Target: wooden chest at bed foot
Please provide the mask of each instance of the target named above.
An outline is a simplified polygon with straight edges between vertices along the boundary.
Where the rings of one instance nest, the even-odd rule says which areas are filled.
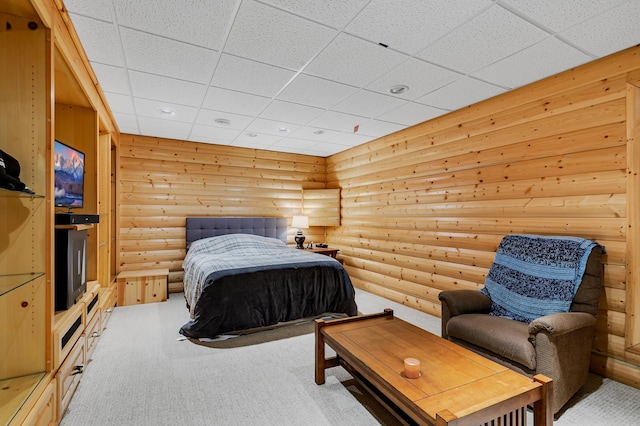
[[[124,271],[117,276],[118,298],[117,304],[120,306],[159,302],[166,301],[168,293],[168,269],[154,269],[150,270]]]

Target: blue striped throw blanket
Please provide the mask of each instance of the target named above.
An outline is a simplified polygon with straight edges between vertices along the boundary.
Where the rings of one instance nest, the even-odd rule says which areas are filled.
[[[569,311],[572,301],[581,282],[589,255],[594,247],[599,246],[596,242],[582,238],[527,235],[508,235],[503,238],[498,248],[494,261],[486,278],[484,288],[480,291],[489,297],[492,302],[491,314],[529,323],[534,319],[548,314]]]

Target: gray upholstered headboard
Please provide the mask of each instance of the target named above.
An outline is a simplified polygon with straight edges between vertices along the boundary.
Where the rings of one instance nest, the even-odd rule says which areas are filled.
[[[258,217],[195,217],[186,219],[186,247],[189,248],[192,242],[199,239],[215,236],[236,233],[244,233],[277,238],[287,243],[287,225],[286,218]]]

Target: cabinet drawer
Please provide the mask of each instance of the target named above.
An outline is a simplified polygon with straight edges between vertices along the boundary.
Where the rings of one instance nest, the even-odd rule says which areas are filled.
[[[67,357],[60,367],[56,375],[58,399],[57,411],[58,415],[58,421],[62,418],[67,408],[75,390],[79,383],[83,371],[86,364],[86,360],[85,356],[86,352],[85,339],[83,334],[70,351]]]
[[[95,281],[88,284],[88,287],[87,291],[83,297],[82,300],[85,306],[85,310],[84,315],[85,315],[84,322],[86,324],[90,322],[94,314],[98,311],[100,298],[100,285]]]
[[[101,314],[100,333],[102,334],[109,320],[111,314],[116,304],[117,292],[117,285],[113,285],[107,289],[102,289],[101,294],[100,306]]]
[[[101,323],[101,317],[102,313],[98,310],[92,317],[85,329],[86,355],[86,359],[87,363],[91,358],[91,355],[97,344],[99,340],[101,333],[100,327]]]
[[[54,354],[53,352],[54,370],[60,366],[71,350],[76,341],[82,334],[84,330],[84,303],[78,303],[70,309],[62,314],[63,315],[60,319],[56,319],[56,324],[53,335]]]

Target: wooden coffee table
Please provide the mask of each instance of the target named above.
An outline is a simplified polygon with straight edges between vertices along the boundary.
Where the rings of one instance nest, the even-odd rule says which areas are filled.
[[[433,334],[394,317],[392,310],[388,309],[382,313],[331,320],[315,320],[316,345],[315,368],[315,380],[318,385],[325,383],[325,369],[340,365],[344,367],[384,405],[401,420],[407,424],[448,425],[477,425],[493,421],[501,425],[526,425],[526,407],[532,404],[534,409],[534,422],[536,426],[553,424],[552,398],[552,380],[542,375],[529,378]],[[417,358],[421,365],[421,376],[415,380],[404,377],[404,358]],[[337,356],[325,358],[325,344],[332,348]]]

